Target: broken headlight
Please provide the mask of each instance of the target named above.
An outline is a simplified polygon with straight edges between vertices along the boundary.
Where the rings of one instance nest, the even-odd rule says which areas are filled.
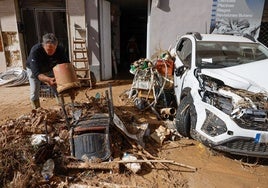
[[[207,134],[213,137],[224,133],[227,132],[227,128],[225,122],[222,120],[217,116],[208,110],[206,110],[206,119],[204,123],[201,128],[201,130],[205,132]]]
[[[233,110],[232,99],[229,97],[223,96],[217,93],[207,92],[205,92],[203,98],[202,102],[203,101],[217,108],[225,113],[229,115],[231,114]]]
[[[231,114],[233,110],[232,99],[231,97],[219,92],[219,88],[223,87],[223,82],[217,79],[209,77],[204,75],[200,75],[199,78],[200,88],[200,92],[199,92],[202,98],[202,101],[207,103],[217,108],[225,113],[229,115]]]
[[[266,116],[266,111],[262,110],[254,109],[242,109],[241,112],[242,117],[245,119],[256,122],[265,122],[266,120],[267,114]]]
[[[262,130],[267,130],[268,122],[268,110],[267,93],[256,93],[238,88],[234,88],[227,86],[221,81],[217,79],[204,75],[196,75],[199,81],[200,87],[199,93],[201,97],[202,101],[220,110],[231,117],[232,120],[236,122],[239,127],[247,129]],[[204,129],[205,130],[211,129],[209,127]]]

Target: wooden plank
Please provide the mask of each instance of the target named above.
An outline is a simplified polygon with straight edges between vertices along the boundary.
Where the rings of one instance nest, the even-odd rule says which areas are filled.
[[[104,162],[98,163],[82,162],[69,162],[71,163],[67,164],[67,168],[70,169],[84,169],[101,170],[113,170],[115,172],[119,172],[119,163],[113,162]]]

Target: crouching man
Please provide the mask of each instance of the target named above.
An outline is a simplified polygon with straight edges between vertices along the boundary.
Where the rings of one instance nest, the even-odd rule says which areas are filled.
[[[56,86],[56,81],[54,77],[53,71],[53,67],[58,64],[65,63],[70,63],[69,59],[66,54],[64,48],[58,44],[58,40],[53,33],[48,33],[42,36],[42,43],[37,43],[32,47],[26,63],[26,68],[29,80],[30,86],[30,98],[31,104],[33,109],[40,107],[40,98],[39,100],[41,82],[42,82],[50,86],[54,92],[55,97],[58,97]]]

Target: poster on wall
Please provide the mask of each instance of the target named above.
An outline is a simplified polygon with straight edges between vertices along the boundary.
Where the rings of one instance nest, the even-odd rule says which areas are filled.
[[[264,6],[265,0],[213,0],[212,11],[211,18],[210,33],[229,34],[239,35],[248,34],[255,38],[258,38],[261,22]]]

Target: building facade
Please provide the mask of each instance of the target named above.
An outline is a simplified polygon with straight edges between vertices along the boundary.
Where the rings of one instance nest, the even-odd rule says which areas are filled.
[[[71,61],[73,58],[73,38],[78,37],[85,38],[87,42],[89,65],[97,80],[108,80],[120,73],[128,73],[130,63],[127,48],[129,41],[135,38],[138,48],[135,58],[155,58],[160,51],[169,49],[175,44],[177,37],[187,32],[191,32],[210,33],[214,21],[221,15],[226,17],[235,15],[233,12],[252,18],[260,22],[260,25],[256,27],[257,39],[268,46],[268,38],[266,32],[268,25],[268,4],[267,0],[201,0],[191,0],[187,1],[183,0],[0,0],[0,73],[8,69],[14,67],[20,67],[25,68],[25,62],[32,45],[40,41],[43,34],[49,32],[55,33],[61,43],[65,47]],[[247,14],[243,12],[246,8],[249,12],[255,8],[260,15]],[[258,8],[253,5],[259,4]]]

